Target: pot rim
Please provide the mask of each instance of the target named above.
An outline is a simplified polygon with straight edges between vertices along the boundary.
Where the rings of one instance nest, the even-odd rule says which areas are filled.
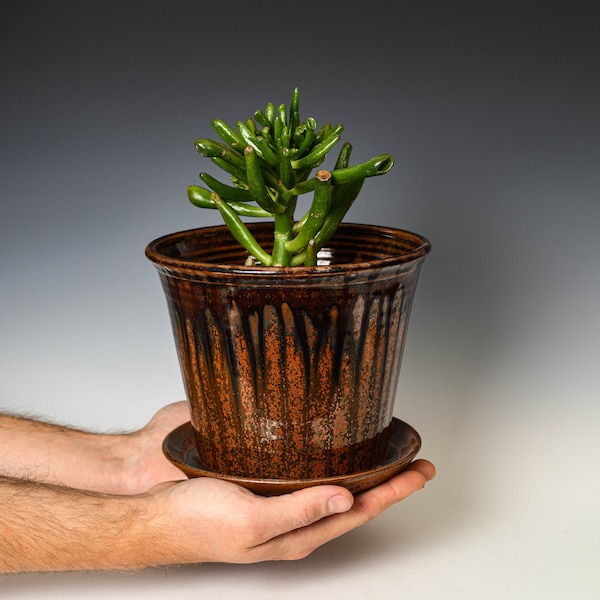
[[[205,235],[231,234],[225,224],[200,227],[178,231],[157,237],[146,246],[145,253],[147,258],[159,268],[192,272],[202,272],[225,273],[240,275],[291,277],[315,275],[325,275],[347,270],[358,271],[396,265],[405,265],[423,260],[431,250],[431,243],[422,235],[403,229],[377,225],[342,222],[336,233],[320,253],[337,248],[347,248],[352,240],[355,244],[363,236],[389,242],[389,247],[399,246],[396,253],[382,251],[382,256],[367,260],[359,260],[351,262],[335,262],[308,267],[304,266],[295,266],[291,267],[232,264],[224,262],[207,262],[196,259],[170,256],[162,250],[168,245],[174,246],[201,233]],[[263,233],[273,226],[271,222],[254,222],[246,224],[252,233]],[[232,244],[239,248],[239,257],[247,253],[231,235]]]

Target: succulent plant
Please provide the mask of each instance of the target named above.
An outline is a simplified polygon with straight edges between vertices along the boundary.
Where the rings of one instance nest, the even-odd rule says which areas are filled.
[[[269,102],[264,111],[259,109],[246,122],[238,121],[234,129],[218,118],[211,123],[221,141],[202,138],[195,141],[196,149],[229,175],[231,184],[223,183],[207,173],[201,173],[200,178],[206,187],[192,185],[188,187],[188,199],[197,207],[218,209],[233,236],[250,253],[249,264],[257,262],[266,266],[313,266],[317,264],[317,253],[332,237],[358,195],[366,178],[387,173],[395,163],[391,154],[382,154],[358,165],[350,166],[351,145],[347,142],[342,145],[332,170],[320,168],[328,153],[340,140],[343,126],[326,124],[319,128],[313,117],[301,122],[299,114],[299,91],[295,88],[288,112],[285,103],[276,108]],[[274,219],[273,244],[270,252],[261,246],[253,236],[244,222],[245,218]],[[305,194],[313,194],[308,209],[300,219],[295,218],[298,198]]]

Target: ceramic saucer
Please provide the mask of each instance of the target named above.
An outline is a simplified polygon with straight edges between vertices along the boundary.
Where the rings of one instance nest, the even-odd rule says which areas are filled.
[[[385,462],[376,468],[354,474],[313,479],[297,479],[293,480],[273,479],[261,479],[227,475],[211,471],[203,467],[200,463],[195,446],[195,436],[190,422],[181,425],[166,436],[163,443],[163,452],[167,458],[190,478],[208,476],[232,482],[247,488],[260,495],[275,495],[287,493],[310,486],[330,484],[343,486],[355,493],[365,490],[387,480],[407,467],[421,447],[421,439],[417,431],[401,420],[393,418]]]

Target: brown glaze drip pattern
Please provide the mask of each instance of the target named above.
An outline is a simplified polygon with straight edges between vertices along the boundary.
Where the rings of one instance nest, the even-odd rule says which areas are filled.
[[[386,451],[409,314],[421,264],[426,252],[407,262],[397,261],[382,265],[359,262],[357,268],[328,272],[317,278],[305,277],[299,286],[286,276],[253,277],[227,273],[225,285],[217,285],[218,273],[184,265],[184,269],[158,268],[166,295],[197,443],[199,460],[208,470],[231,475],[262,478],[309,479],[355,473],[376,467],[383,459]]]

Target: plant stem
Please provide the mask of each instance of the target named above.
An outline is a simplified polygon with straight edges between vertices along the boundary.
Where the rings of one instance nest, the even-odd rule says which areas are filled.
[[[291,266],[291,253],[287,250],[286,245],[291,236],[293,219],[289,209],[282,213],[274,215],[274,245],[272,255],[272,261],[274,265],[281,266]]]

